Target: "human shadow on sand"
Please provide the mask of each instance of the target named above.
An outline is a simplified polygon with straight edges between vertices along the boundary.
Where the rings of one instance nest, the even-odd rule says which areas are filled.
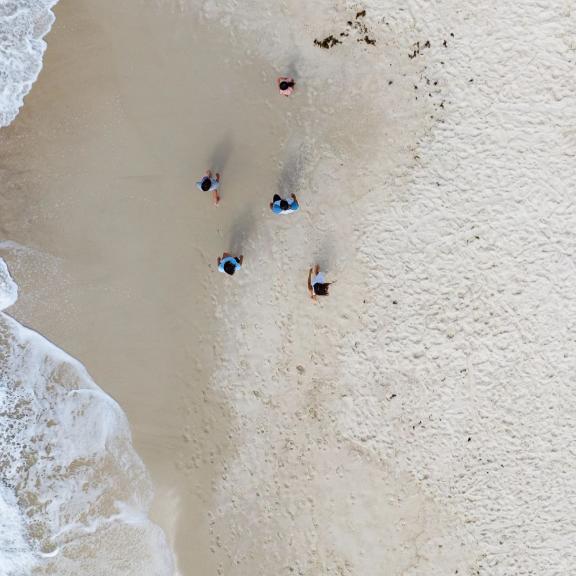
[[[247,244],[255,227],[255,219],[252,209],[247,208],[236,218],[232,224],[231,229],[229,245],[229,249],[232,254],[236,256],[242,255],[246,249]]]
[[[214,149],[211,155],[209,164],[211,169],[215,172],[224,173],[227,164],[232,150],[232,139],[230,135],[227,135],[221,139]]]
[[[278,179],[278,194],[284,198],[288,197],[293,193],[297,195],[299,192],[298,188],[303,175],[304,159],[304,155],[302,149],[298,149],[288,154],[282,165]]]

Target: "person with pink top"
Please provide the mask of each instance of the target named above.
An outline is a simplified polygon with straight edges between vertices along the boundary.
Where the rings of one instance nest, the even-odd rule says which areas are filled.
[[[277,79],[277,85],[279,90],[282,95],[286,96],[290,96],[294,92],[295,86],[295,82],[293,78],[289,77],[281,77]]]

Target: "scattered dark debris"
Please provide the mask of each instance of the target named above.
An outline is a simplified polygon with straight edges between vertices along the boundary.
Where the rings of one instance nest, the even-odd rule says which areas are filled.
[[[343,43],[332,35],[330,35],[322,40],[314,39],[314,44],[324,49],[329,49],[338,44],[339,44]]]
[[[393,80],[389,80],[388,83],[388,85],[392,85],[393,84]]]
[[[453,39],[454,37],[454,33],[451,32],[450,35]]]
[[[466,441],[470,442],[471,441],[471,437],[468,437],[468,440]]]
[[[354,30],[358,35],[356,40],[358,43],[363,42],[372,46],[376,45],[376,40],[369,35],[369,31],[366,25],[360,20],[366,16],[366,10],[361,10],[356,13],[355,20],[347,20],[346,25]],[[350,36],[350,30],[345,30],[337,33],[338,38],[333,34],[331,34],[322,40],[317,39],[313,40],[315,45],[328,50],[338,44],[342,44],[342,41],[338,39]]]
[[[439,106],[441,107],[439,108],[444,108],[444,102],[441,102]]]
[[[427,40],[421,45],[420,41],[418,41],[414,44],[413,45],[413,50],[408,55],[409,59],[413,59],[417,56],[420,55],[422,50],[426,48],[430,48],[431,44],[429,40]]]
[[[447,46],[447,40],[444,40],[442,45],[446,48]]]
[[[434,81],[433,84],[434,86],[438,85],[438,81]]]
[[[389,398],[389,400],[393,399],[398,395],[394,393],[393,393]]]
[[[469,79],[470,84],[471,83],[474,82],[474,81],[473,77],[472,79]]]
[[[393,300],[392,302],[394,305],[398,304],[398,301],[397,300]]]
[[[418,90],[418,86],[416,85],[414,85],[414,89],[417,90]]]

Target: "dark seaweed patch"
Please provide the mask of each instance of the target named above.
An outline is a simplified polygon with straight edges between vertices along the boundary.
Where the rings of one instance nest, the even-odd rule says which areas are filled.
[[[356,41],[365,43],[372,46],[376,45],[376,40],[370,36],[368,28],[363,22],[358,19],[366,18],[366,10],[361,10],[356,12],[355,19],[346,21],[346,26],[356,32],[357,36]],[[342,44],[342,40],[338,39],[350,36],[350,30],[344,30],[335,34],[337,35],[331,34],[323,39],[314,39],[314,45],[328,50],[338,44]]]
[[[338,44],[339,44],[343,43],[332,35],[328,36],[322,40],[314,39],[314,44],[324,49],[329,49]]]

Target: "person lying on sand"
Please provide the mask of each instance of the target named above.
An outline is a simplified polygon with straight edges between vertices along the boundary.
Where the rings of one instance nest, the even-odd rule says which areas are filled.
[[[292,200],[283,199],[277,194],[273,195],[273,200],[270,204],[270,209],[276,214],[286,214],[291,213],[297,211],[300,207],[297,199],[295,194],[291,194]]]
[[[289,77],[280,77],[277,79],[277,83],[280,93],[285,96],[290,96],[294,92],[295,86],[295,82],[293,78]]]
[[[220,184],[220,174],[218,173],[215,174],[215,178],[212,178],[212,172],[208,169],[205,174],[201,180],[195,183],[200,190],[205,192],[212,191],[212,195],[215,206],[219,204],[220,200],[219,192],[218,192]]]
[[[232,276],[237,271],[241,269],[242,264],[243,260],[243,256],[241,255],[237,257],[230,254],[224,251],[222,258],[219,257],[217,260],[218,266],[218,271]]]
[[[326,283],[324,276],[320,269],[319,265],[317,265],[313,268],[310,268],[308,278],[308,290],[309,294],[313,301],[317,302],[317,296],[327,296],[329,292],[329,287],[331,283]],[[314,278],[312,278],[313,272],[314,274]]]

